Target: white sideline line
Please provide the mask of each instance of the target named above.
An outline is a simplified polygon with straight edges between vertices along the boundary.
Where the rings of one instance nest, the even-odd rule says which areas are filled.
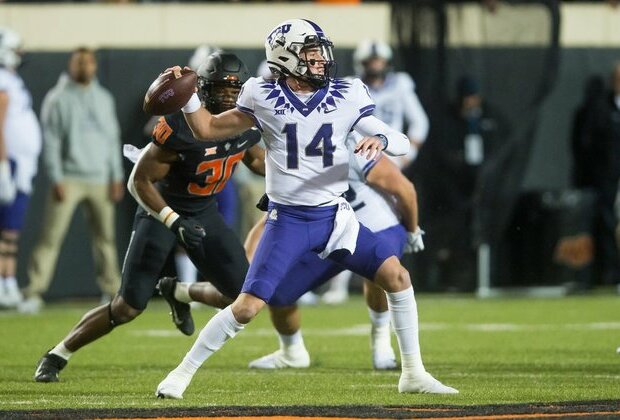
[[[516,332],[539,331],[561,331],[616,330],[620,330],[620,322],[596,322],[592,323],[568,324],[530,324],[496,323],[462,324],[438,323],[421,323],[419,328],[423,331],[436,331],[461,330],[479,332]],[[359,324],[350,327],[329,329],[325,328],[302,328],[303,334],[307,336],[367,336],[370,332],[370,324]],[[150,329],[132,330],[131,334],[136,336],[157,337],[178,337],[182,334],[172,327],[169,329]],[[256,337],[275,336],[275,330],[268,328],[258,328],[244,331],[243,336],[252,336]]]
[[[530,379],[551,378],[582,378],[586,377],[589,379],[603,379],[616,380],[620,379],[620,375],[602,374],[594,374],[572,373],[543,373],[537,374],[527,373],[500,373],[492,372],[488,373],[480,372],[471,373],[457,372],[448,372],[443,374],[443,376],[450,377],[473,377],[477,378],[481,377],[490,378],[526,378]]]

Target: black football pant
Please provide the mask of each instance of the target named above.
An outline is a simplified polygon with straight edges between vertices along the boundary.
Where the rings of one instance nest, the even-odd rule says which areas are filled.
[[[168,256],[177,246],[177,236],[162,223],[152,217],[145,211],[139,207],[136,213],[130,241],[123,264],[121,289],[119,293],[130,306],[139,310],[144,310],[149,300],[153,295],[156,285]],[[201,274],[209,279],[220,292],[234,300],[241,290],[249,265],[243,247],[235,234],[226,224],[217,210],[215,199],[213,204],[199,214],[192,217],[201,223],[206,233],[201,246],[192,250],[187,249],[188,255]]]

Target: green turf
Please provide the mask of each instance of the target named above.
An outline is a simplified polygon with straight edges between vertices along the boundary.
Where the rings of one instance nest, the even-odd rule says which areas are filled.
[[[371,369],[367,333],[369,327],[365,309],[359,297],[340,307],[303,308],[304,338],[312,358],[312,368],[305,370],[251,371],[246,368],[249,361],[275,349],[277,342],[269,327],[268,316],[263,314],[243,332],[206,363],[193,380],[182,401],[158,400],[153,396],[156,385],[180,360],[195,339],[175,334],[163,303],[156,300],[136,322],[119,328],[101,340],[75,354],[61,376],[62,383],[41,384],[31,381],[35,363],[44,351],[58,342],[87,309],[87,305],[50,305],[41,315],[26,317],[0,311],[0,409],[147,407],[228,405],[325,405],[361,404],[365,405],[482,404],[618,399],[620,395],[620,355],[615,354],[620,342],[620,298],[609,295],[539,300],[525,299],[478,300],[460,297],[434,297],[418,296],[423,354],[427,369],[439,379],[461,391],[457,396],[400,395],[397,391],[398,372],[376,372]],[[200,328],[215,312],[206,309],[195,312],[196,325]]]

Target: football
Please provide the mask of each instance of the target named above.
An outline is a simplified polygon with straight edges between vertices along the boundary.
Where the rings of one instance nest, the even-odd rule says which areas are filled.
[[[182,69],[180,78],[175,78],[173,72],[169,71],[161,74],[149,87],[145,95],[143,106],[144,112],[150,115],[167,115],[179,111],[188,101],[195,90],[197,83],[197,75],[194,71],[187,69]]]

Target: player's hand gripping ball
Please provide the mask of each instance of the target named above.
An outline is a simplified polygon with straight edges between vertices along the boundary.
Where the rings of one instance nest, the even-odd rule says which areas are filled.
[[[143,106],[144,112],[150,115],[167,115],[179,111],[189,100],[192,95],[195,91],[197,84],[197,74],[191,70],[186,68],[176,72],[170,69],[161,74],[150,86],[145,95]]]

